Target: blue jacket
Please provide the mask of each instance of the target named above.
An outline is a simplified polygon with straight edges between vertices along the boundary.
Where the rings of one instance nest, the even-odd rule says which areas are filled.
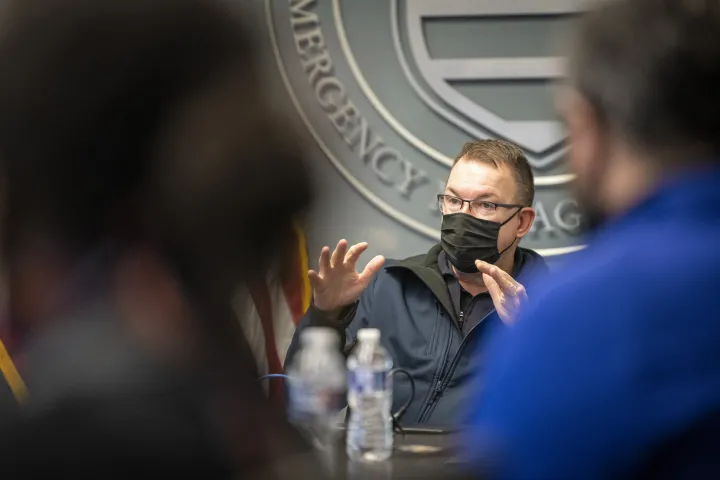
[[[665,474],[662,478],[705,478],[720,478],[720,302],[717,296],[720,285],[720,168],[710,168],[670,180],[633,210],[610,223],[592,239],[591,246],[535,290],[534,303],[510,330],[503,333],[491,347],[488,372],[470,414],[471,428],[464,443],[467,456],[478,467],[490,468],[498,478],[565,479],[618,478],[652,472]]]
[[[358,301],[343,312],[340,319],[326,318],[323,313],[311,307],[299,325],[287,354],[286,365],[290,363],[299,346],[298,337],[304,328],[310,325],[330,326],[339,330],[347,352],[354,342],[359,328],[375,327],[381,330],[381,342],[393,358],[394,366],[406,369],[413,377],[416,388],[415,396],[401,422],[406,425],[421,424],[449,427],[457,425],[466,407],[471,377],[483,371],[483,361],[471,355],[486,338],[491,331],[502,324],[494,309],[463,339],[447,285],[438,267],[438,256],[442,248],[438,245],[425,254],[398,261],[389,261],[375,276]],[[544,272],[547,268],[542,257],[529,250],[518,249],[516,259],[521,265],[516,278],[522,284],[533,274]],[[393,411],[397,411],[410,397],[410,384],[404,376],[398,374],[394,379]]]

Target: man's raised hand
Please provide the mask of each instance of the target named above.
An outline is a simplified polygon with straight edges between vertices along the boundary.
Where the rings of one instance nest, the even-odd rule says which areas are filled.
[[[507,324],[512,324],[525,303],[528,299],[526,291],[523,285],[518,282],[510,275],[498,267],[479,260],[475,262],[479,271],[483,273],[483,280],[490,294],[497,312],[503,322]]]
[[[323,247],[319,258],[317,271],[311,269],[308,273],[313,289],[313,299],[315,307],[324,311],[335,311],[356,301],[359,296],[369,284],[374,274],[382,267],[385,259],[381,256],[377,256],[372,259],[361,273],[357,273],[356,266],[360,255],[368,248],[368,244],[364,242],[354,245],[348,249],[348,243],[344,239],[339,241],[331,255],[329,246]]]

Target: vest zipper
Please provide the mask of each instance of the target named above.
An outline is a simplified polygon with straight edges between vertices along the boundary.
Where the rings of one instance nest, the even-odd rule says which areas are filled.
[[[467,341],[470,336],[477,328],[480,325],[492,314],[496,312],[494,308],[493,310],[480,320],[463,339],[459,348],[450,365],[450,368],[444,380],[443,384],[441,388],[441,393],[446,388],[453,374],[458,362],[461,355],[466,345]]]
[[[429,416],[436,401],[443,393],[453,375],[459,359],[463,351],[468,339],[479,326],[491,315],[497,311],[494,309],[487,313],[464,337],[458,349],[450,364],[447,374],[439,380],[438,380],[433,389],[431,396],[421,414],[418,423],[424,423]],[[443,365],[443,371],[447,359],[447,357]],[[450,345],[448,346],[448,354]]]
[[[429,396],[417,419],[416,423],[423,423],[425,417],[429,409],[434,403],[442,388],[443,381],[442,374],[447,364],[449,353],[452,343],[452,329],[448,336],[448,341],[444,352],[444,356],[441,364],[438,370],[437,380],[434,380],[435,384],[431,391]]]

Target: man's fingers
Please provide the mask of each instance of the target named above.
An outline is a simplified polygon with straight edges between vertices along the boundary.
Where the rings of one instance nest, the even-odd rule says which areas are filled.
[[[335,267],[341,265],[345,257],[347,250],[348,245],[346,239],[341,239],[338,243],[332,255],[330,263],[331,267]]]
[[[319,275],[324,276],[329,271],[330,267],[330,248],[326,246],[322,248],[320,256],[318,261]]]
[[[367,242],[362,242],[352,246],[347,252],[344,259],[344,263],[354,269],[357,262],[361,254],[367,250],[368,246]]]
[[[517,296],[513,297],[513,307],[515,311],[519,311],[522,307],[524,303],[524,298],[523,300],[520,296]]]
[[[487,275],[492,276],[493,276],[492,271],[494,266],[486,262],[480,260],[476,260],[475,265],[480,272]]]
[[[502,306],[503,297],[503,293],[501,288],[494,278],[484,272],[483,276],[483,280],[490,294],[494,304],[497,309]]]
[[[524,286],[519,284],[519,286],[516,292],[516,295],[519,301],[522,302],[527,301],[528,299],[527,293]]]
[[[363,271],[360,275],[362,280],[365,285],[369,284],[370,281],[374,275],[381,268],[385,261],[384,257],[379,255],[370,260]]]
[[[512,324],[517,314],[522,308],[523,304],[527,301],[527,295],[524,286],[512,279],[512,277],[495,266],[490,265],[485,262],[477,261],[476,265],[483,274],[483,280],[492,298],[495,307],[501,319],[507,324]]]
[[[320,276],[317,272],[313,270],[309,270],[308,273],[308,277],[312,287],[314,289],[320,284],[321,280]]]
[[[508,274],[498,267],[479,260],[476,260],[475,264],[479,271],[495,280],[499,286],[509,294],[513,296],[515,295],[521,285],[517,282]]]

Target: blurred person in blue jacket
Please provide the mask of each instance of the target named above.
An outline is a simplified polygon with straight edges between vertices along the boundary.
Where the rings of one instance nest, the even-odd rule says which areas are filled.
[[[602,2],[582,18],[572,43],[568,84],[561,89],[558,104],[569,135],[568,160],[576,176],[575,191],[595,227],[586,250],[539,288],[510,331],[500,337],[492,349],[487,376],[471,407],[470,425],[462,445],[474,471],[500,478],[556,479],[623,478],[718,478],[720,472],[720,303],[716,297],[720,279],[720,101],[717,91],[720,81],[720,3],[716,0],[613,0]]]

